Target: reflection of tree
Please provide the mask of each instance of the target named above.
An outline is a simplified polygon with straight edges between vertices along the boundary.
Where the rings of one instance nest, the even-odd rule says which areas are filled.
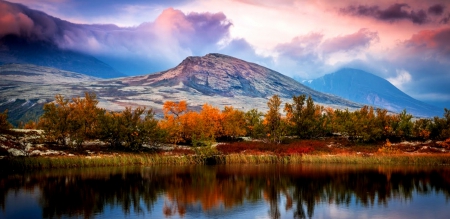
[[[83,216],[88,218],[103,212],[107,206],[120,206],[125,213],[145,214],[151,211],[155,202],[164,195],[163,213],[167,216],[176,214],[183,216],[193,207],[200,204],[204,212],[222,207],[230,209],[248,202],[255,202],[265,199],[269,206],[268,215],[273,218],[281,217],[280,203],[285,200],[285,209],[292,212],[295,218],[313,217],[316,205],[320,202],[349,205],[353,199],[360,205],[368,207],[377,204],[387,205],[392,198],[412,199],[414,193],[425,194],[439,192],[450,198],[449,168],[428,169],[412,168],[361,168],[349,166],[312,166],[300,165],[282,166],[250,165],[230,166],[198,166],[135,168],[127,169],[94,169],[53,171],[35,174],[17,174],[0,177],[0,205],[5,211],[5,198],[8,192],[22,189],[31,190],[38,188],[42,193],[40,200],[43,210],[43,217]]]

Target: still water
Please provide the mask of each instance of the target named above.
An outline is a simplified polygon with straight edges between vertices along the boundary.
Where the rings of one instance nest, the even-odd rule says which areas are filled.
[[[0,175],[0,218],[232,218],[368,218],[450,218],[450,167],[434,167],[376,166],[364,167],[353,165],[302,165],[229,165],[207,166],[163,166],[116,168],[71,169]]]

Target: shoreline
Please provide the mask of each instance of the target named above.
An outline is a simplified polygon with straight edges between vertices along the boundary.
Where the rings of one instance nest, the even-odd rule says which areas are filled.
[[[122,153],[117,155],[101,156],[85,156],[81,155],[73,156],[51,156],[29,157],[10,157],[1,159],[0,164],[2,168],[1,172],[11,172],[46,169],[66,169],[75,168],[98,167],[140,166],[163,165],[200,165],[231,164],[285,164],[304,163],[331,164],[386,165],[414,165],[435,166],[450,165],[450,154],[393,154],[379,155],[350,154],[316,155],[305,154],[301,155],[256,155],[236,154],[207,156],[199,155],[162,155],[148,154]]]

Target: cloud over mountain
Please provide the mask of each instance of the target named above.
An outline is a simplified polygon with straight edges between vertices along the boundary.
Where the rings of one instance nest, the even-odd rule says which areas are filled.
[[[0,2],[0,38],[9,35],[15,35],[31,41],[41,40],[55,43],[60,48],[84,52],[101,57],[118,60],[125,57],[134,57],[138,59],[152,59],[154,64],[160,61],[162,66],[136,66],[137,69],[165,68],[185,57],[193,54],[204,53],[218,47],[218,42],[224,38],[229,37],[229,29],[232,24],[223,13],[192,13],[186,14],[172,8],[165,9],[154,22],[147,22],[135,27],[122,28],[115,25],[96,25],[74,24],[48,15],[42,12],[30,9],[23,5],[4,2]]]

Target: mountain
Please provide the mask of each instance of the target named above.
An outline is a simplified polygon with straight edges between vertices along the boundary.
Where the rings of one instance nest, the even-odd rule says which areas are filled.
[[[333,104],[352,107],[357,107],[358,105],[342,98],[318,92],[309,88],[282,74],[262,66],[229,56],[215,53],[211,53],[201,57],[188,57],[177,66],[169,70],[149,75],[131,77],[110,81],[120,81],[122,84],[130,86],[150,86],[156,88],[176,87],[181,91],[187,91],[194,90],[208,96],[235,97],[242,96],[256,98],[267,98],[276,94],[285,98],[292,98],[292,96],[304,94],[311,97],[317,102],[327,104]]]
[[[59,93],[64,93],[66,89],[70,93],[70,86],[84,82],[92,82],[100,79],[99,78],[62,70],[28,64],[9,64],[0,66],[0,95],[0,112],[4,112],[7,108],[9,119],[14,125],[18,125],[18,121],[28,122],[30,120],[34,120],[42,114],[44,104],[53,100],[55,95]]]
[[[413,98],[409,96],[384,79],[361,70],[346,68],[313,80],[302,82],[307,86],[318,91],[335,95],[345,98],[352,101],[367,105],[371,105],[377,107],[386,109],[398,113],[405,109],[411,114],[418,117],[427,117],[442,116],[443,110],[427,104]]]
[[[99,100],[99,107],[114,111],[123,109],[127,106],[135,107],[140,106],[152,107],[158,115],[162,115],[162,105],[166,100],[175,101],[187,100],[190,109],[199,109],[205,103],[221,108],[225,106],[231,106],[246,111],[252,109],[257,109],[263,112],[267,111],[267,101],[273,94],[278,94],[284,103],[292,100],[292,96],[304,94],[313,98],[316,103],[335,108],[347,108],[354,109],[363,106],[336,96],[315,91],[284,75],[259,65],[221,54],[209,54],[202,57],[188,57],[177,66],[166,71],[146,75],[111,79],[100,79],[96,80],[67,72],[58,70],[20,64],[21,70],[7,70],[8,77],[0,82],[0,112],[9,106],[15,107],[15,111],[26,112],[26,107],[33,105],[37,106],[53,100],[55,95],[61,94],[68,98],[76,96],[83,96],[85,92],[95,92]],[[55,80],[48,81],[30,78],[38,76],[32,74],[54,74],[54,78],[65,78],[66,83],[60,83]],[[14,69],[14,64],[9,66]],[[37,73],[38,69],[42,73]]]
[[[33,83],[50,84],[75,83],[90,81],[95,81],[101,79],[99,78],[73,72],[61,70],[59,69],[40,66],[29,64],[6,64],[4,65],[0,65],[0,75],[3,81],[9,81],[10,84],[16,82],[24,82]]]
[[[117,71],[110,66],[97,59],[94,57],[74,51],[62,49],[53,43],[45,40],[33,40],[9,34],[0,38],[0,65],[13,63],[20,64],[32,64],[47,67],[57,68],[62,70],[76,72],[95,77],[106,78],[124,77],[126,75]]]

